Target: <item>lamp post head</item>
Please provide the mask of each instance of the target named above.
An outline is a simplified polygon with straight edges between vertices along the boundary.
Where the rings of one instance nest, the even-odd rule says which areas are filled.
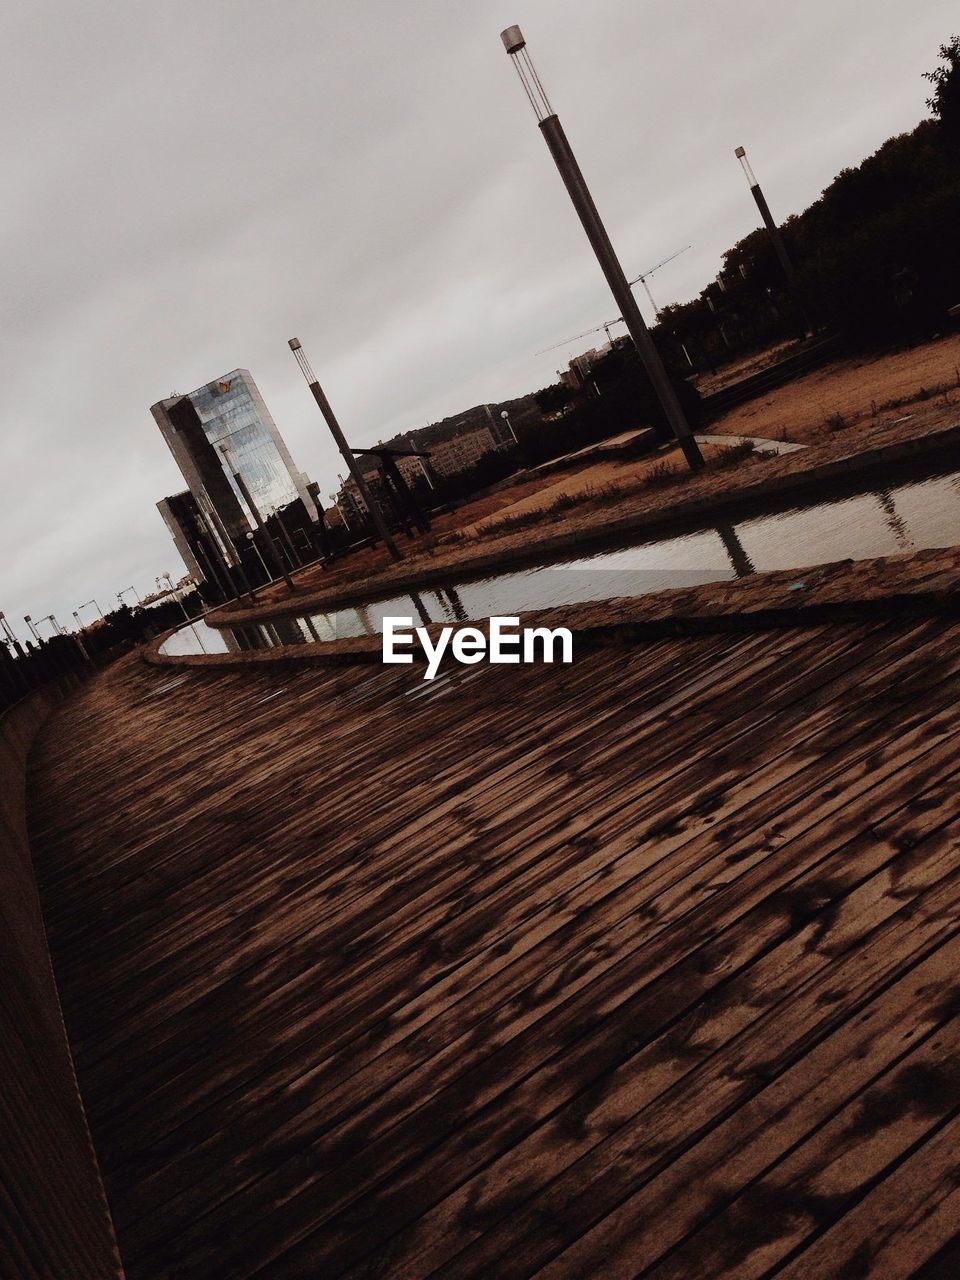
[[[317,381],[316,376],[303,350],[299,339],[295,337],[288,340],[288,345],[294,355],[308,385],[312,386]]]
[[[526,43],[519,26],[514,25],[501,32],[501,38],[505,49],[516,67],[521,82],[540,123],[555,114],[527,50]]]
[[[512,25],[501,32],[501,38],[507,53],[512,55],[524,47],[526,42],[518,25]]]
[[[746,177],[751,188],[757,185],[757,181],[743,146],[738,146],[735,151],[735,155],[740,162]]]

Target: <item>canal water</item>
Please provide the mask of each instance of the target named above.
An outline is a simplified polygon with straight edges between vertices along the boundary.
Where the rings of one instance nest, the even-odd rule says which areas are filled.
[[[801,569],[846,559],[865,559],[960,543],[960,473],[952,472],[886,488],[712,525],[677,536],[642,540],[580,557],[477,578],[454,577],[447,583],[339,609],[229,629],[214,629],[198,621],[169,637],[160,651],[173,655],[234,652],[292,644],[320,643],[347,637],[380,633],[384,616],[410,617],[416,626],[432,622],[453,623],[620,597],[634,597],[658,591],[775,570]]]

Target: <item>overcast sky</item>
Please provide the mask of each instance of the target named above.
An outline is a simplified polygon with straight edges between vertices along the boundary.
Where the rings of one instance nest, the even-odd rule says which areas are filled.
[[[556,368],[590,340],[538,357],[535,352],[616,314],[498,35],[518,22],[628,272],[636,274],[688,243],[694,247],[649,282],[660,305],[693,297],[717,271],[723,251],[758,223],[733,150],[745,145],[778,219],[806,207],[838,172],[926,115],[924,72],[958,21],[951,0],[790,0],[345,0],[33,1],[7,10],[0,59],[0,114],[5,196],[0,215],[6,281],[2,292],[0,530],[4,545],[0,606],[23,635],[22,614],[70,613],[94,595],[106,610],[128,584],[145,593],[158,573],[183,571],[154,503],[184,486],[147,408],[172,392],[187,392],[237,366],[250,368],[298,462],[329,494],[343,468],[286,344],[299,335],[351,441],[365,444],[480,402],[503,399],[554,381]]]

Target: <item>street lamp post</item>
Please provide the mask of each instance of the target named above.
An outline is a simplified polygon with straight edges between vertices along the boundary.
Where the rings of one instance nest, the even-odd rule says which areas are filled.
[[[270,581],[272,576],[256,541],[253,530],[247,532],[246,537],[260,562],[262,569],[267,580]]]
[[[435,485],[429,469],[424,460],[423,451],[418,451],[410,433],[409,432],[406,438],[408,446],[412,453],[415,453],[424,479],[431,490],[435,490]]]
[[[753,171],[743,146],[738,146],[734,152],[738,158],[784,275],[787,286],[799,310],[805,330],[811,332],[812,328],[807,311],[806,304],[781,232],[771,213],[767,200]]]
[[[123,589],[117,594],[117,599],[119,604],[123,605],[123,596],[128,592],[133,591],[136,597],[138,605],[142,604],[142,600],[138,591],[134,586],[130,586]]]
[[[213,551],[220,556],[226,576],[237,598],[245,591],[251,604],[255,603],[255,593],[245,571],[242,560],[233,541],[209,497],[205,488],[201,486],[199,490],[197,506],[199,514],[205,525],[209,534]],[[239,586],[234,582],[235,577]]]
[[[330,497],[335,508],[340,516],[342,522],[347,530],[352,529],[339,503],[339,499],[335,493],[330,493]]]
[[[293,581],[265,525],[258,508],[239,470],[234,463],[228,448],[223,444],[221,451],[224,459],[231,472],[235,483],[252,515],[254,521],[261,533],[277,569],[291,593],[297,591]]]
[[[521,82],[538,119],[538,123],[619,309],[622,318],[633,340],[671,428],[692,471],[700,469],[704,461],[677,395],[642,317],[640,310],[561,124],[553,110],[526,47],[526,43],[519,27],[511,26],[501,33],[502,41],[516,68]]]
[[[58,621],[53,613],[51,613],[40,620],[38,625],[42,625],[43,622],[48,621],[52,624],[54,635],[63,635],[67,634],[65,630]]]
[[[158,589],[162,591],[161,581],[165,580],[167,584],[167,594],[174,594],[176,590],[169,572],[155,578]],[[189,623],[192,621],[183,601],[182,597],[178,595],[177,600],[185,619]]]
[[[83,627],[80,621],[78,612],[74,610],[73,615],[77,628],[74,638],[83,657],[87,661],[91,660],[89,654],[84,644],[82,636],[83,632]]]
[[[20,658],[25,657],[25,652],[18,639],[7,621],[4,613],[0,611],[0,624],[9,644]]]
[[[41,639],[30,615],[24,615],[24,620],[28,627],[37,645],[42,644]]]
[[[369,490],[362,472],[348,444],[333,410],[314,373],[297,338],[291,338],[288,344],[293,353],[314,397],[355,482],[362,498],[366,504],[380,537],[392,558],[396,560],[402,559],[402,554],[392,538],[380,509]]]
[[[500,417],[505,424],[515,444],[518,443],[518,439],[510,418],[509,413],[506,409],[501,411]]]

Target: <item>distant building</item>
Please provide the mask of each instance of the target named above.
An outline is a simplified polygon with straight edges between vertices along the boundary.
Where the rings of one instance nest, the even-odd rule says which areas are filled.
[[[430,447],[430,465],[439,475],[450,476],[466,470],[475,465],[483,457],[501,447],[495,440],[489,427],[482,427],[452,436]]]
[[[153,405],[150,409],[195,501],[207,516],[215,519],[233,543],[245,537],[255,521],[222,453],[222,446],[228,447],[232,464],[240,474],[264,521],[295,501],[301,503],[306,514],[313,523],[319,518],[303,473],[297,469],[249,371],[237,369],[187,395],[170,397]]]
[[[586,385],[591,385],[594,366],[612,350],[612,343],[609,342],[599,347],[592,348],[572,358],[569,363],[568,368],[560,373],[560,382],[576,392]]]
[[[202,568],[194,548],[198,533],[195,520],[199,518],[199,508],[188,490],[162,499],[156,505],[163,520],[188,571],[198,580],[207,577]]]
[[[217,532],[216,525],[205,517],[191,492],[186,490],[162,499],[157,504],[157,508],[191,577],[196,582],[208,581],[222,593],[229,593],[229,585],[223,571],[224,565],[232,562],[222,535]]]

